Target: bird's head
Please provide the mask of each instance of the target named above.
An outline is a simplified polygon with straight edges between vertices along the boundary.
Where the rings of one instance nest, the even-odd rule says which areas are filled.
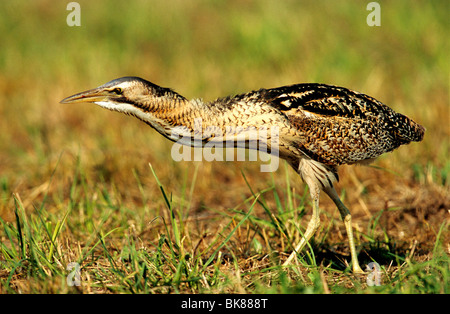
[[[128,113],[132,113],[138,109],[150,112],[155,104],[170,100],[184,100],[184,98],[170,89],[161,87],[143,79],[138,77],[122,77],[109,82],[96,88],[73,95],[62,100],[61,103],[75,103],[88,102],[93,103],[110,110]]]

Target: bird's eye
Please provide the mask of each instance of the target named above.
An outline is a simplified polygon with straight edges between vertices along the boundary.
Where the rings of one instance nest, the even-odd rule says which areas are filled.
[[[117,94],[117,95],[121,95],[122,93],[122,89],[120,88],[115,88],[110,92]]]

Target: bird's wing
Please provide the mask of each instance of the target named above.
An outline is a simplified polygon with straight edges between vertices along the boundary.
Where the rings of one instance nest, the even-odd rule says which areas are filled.
[[[314,83],[300,84],[265,90],[264,94],[267,100],[271,105],[287,115],[294,116],[303,116],[309,118],[340,118],[347,119],[347,122],[362,120],[370,128],[375,128],[381,131],[388,133],[393,139],[391,150],[403,144],[406,144],[412,141],[421,141],[424,135],[425,129],[421,126],[406,116],[396,112],[389,107],[377,100],[365,94],[350,90],[346,88],[330,85]]]
[[[265,90],[260,93],[271,106],[277,109],[286,116],[292,126],[299,131],[298,146],[301,151],[312,159],[326,164],[335,166],[348,163],[353,163],[375,158],[382,153],[391,149],[392,138],[390,132],[381,126],[386,117],[397,114],[385,105],[369,96],[340,87],[322,84],[298,84],[272,89]]]
[[[323,84],[309,83],[311,84],[299,84],[264,90],[261,94],[274,107],[284,113],[296,112],[300,109],[306,116],[327,117],[357,118],[370,119],[370,117],[374,118],[381,113],[388,114],[395,114],[390,108],[371,97],[348,89],[336,86]]]

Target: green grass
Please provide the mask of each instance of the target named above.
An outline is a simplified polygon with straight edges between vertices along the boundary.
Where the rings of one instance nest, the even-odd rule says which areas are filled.
[[[236,208],[220,213],[223,222],[214,234],[196,235],[189,216],[183,217],[182,208],[160,182],[154,169],[150,168],[148,175],[154,177],[160,189],[162,199],[165,204],[164,214],[150,220],[139,214],[140,208],[136,208],[132,211],[119,204],[123,201],[108,190],[98,191],[99,196],[94,199],[79,191],[89,192],[83,172],[78,169],[70,191],[70,204],[66,210],[52,215],[45,211],[45,201],[31,214],[26,213],[19,195],[14,195],[15,221],[11,222],[0,220],[2,231],[7,241],[1,241],[1,251],[2,255],[0,280],[3,292],[9,293],[22,292],[34,293],[47,292],[70,293],[84,292],[105,293],[335,293],[449,293],[449,257],[442,242],[442,235],[448,228],[447,222],[442,223],[432,250],[426,260],[416,260],[413,250],[400,250],[396,253],[385,247],[387,243],[397,241],[385,235],[384,240],[376,240],[370,234],[380,226],[376,217],[366,234],[361,234],[370,245],[366,250],[370,254],[378,254],[377,259],[391,260],[390,265],[381,265],[382,285],[370,287],[366,284],[367,275],[359,276],[352,275],[349,269],[326,257],[321,257],[329,250],[322,247],[327,240],[328,232],[324,229],[306,252],[299,265],[286,268],[281,267],[279,261],[279,247],[272,247],[275,239],[284,238],[286,244],[292,242],[296,228],[291,226],[294,213],[302,212],[300,203],[295,212],[292,204],[297,201],[291,193],[284,191],[289,197],[283,205],[275,186],[253,195]],[[72,262],[79,263],[82,286],[69,286],[66,281],[71,272],[65,267]],[[266,210],[267,205],[263,198],[273,196],[277,201],[276,214]],[[258,202],[264,209],[264,215],[256,216],[253,211]],[[156,236],[150,238],[145,234],[152,229],[158,229]],[[73,239],[84,234],[83,243]]]
[[[412,5],[409,1],[381,2],[381,27],[367,27],[366,3],[350,1],[162,1],[80,1],[82,27],[66,26],[66,2],[4,0],[0,3],[2,46],[0,50],[0,293],[412,293],[449,293],[449,254],[448,209],[450,205],[449,121],[448,6],[447,1],[419,2]],[[349,255],[344,226],[332,202],[321,196],[321,226],[308,247],[299,256],[299,266],[280,267],[304,231],[311,213],[309,191],[283,162],[275,173],[260,173],[258,162],[175,162],[169,157],[171,144],[139,121],[89,105],[68,106],[59,104],[60,99],[125,75],[138,75],[160,85],[170,87],[189,98],[202,97],[206,100],[256,89],[305,82],[317,82],[340,85],[369,94],[427,127],[424,142],[409,145],[378,159],[373,167],[343,167],[340,171],[339,193],[352,212],[356,242],[362,268],[374,261],[380,265],[382,286],[367,286],[367,276],[354,276],[348,267]],[[81,286],[68,286],[67,277],[76,273],[66,268],[72,263],[79,263]]]

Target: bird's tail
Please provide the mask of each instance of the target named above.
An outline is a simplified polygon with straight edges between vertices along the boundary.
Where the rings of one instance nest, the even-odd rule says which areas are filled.
[[[425,127],[417,123],[411,119],[399,113],[396,117],[394,124],[396,125],[395,130],[396,138],[401,141],[405,144],[413,141],[418,142],[422,141],[425,133]]]

